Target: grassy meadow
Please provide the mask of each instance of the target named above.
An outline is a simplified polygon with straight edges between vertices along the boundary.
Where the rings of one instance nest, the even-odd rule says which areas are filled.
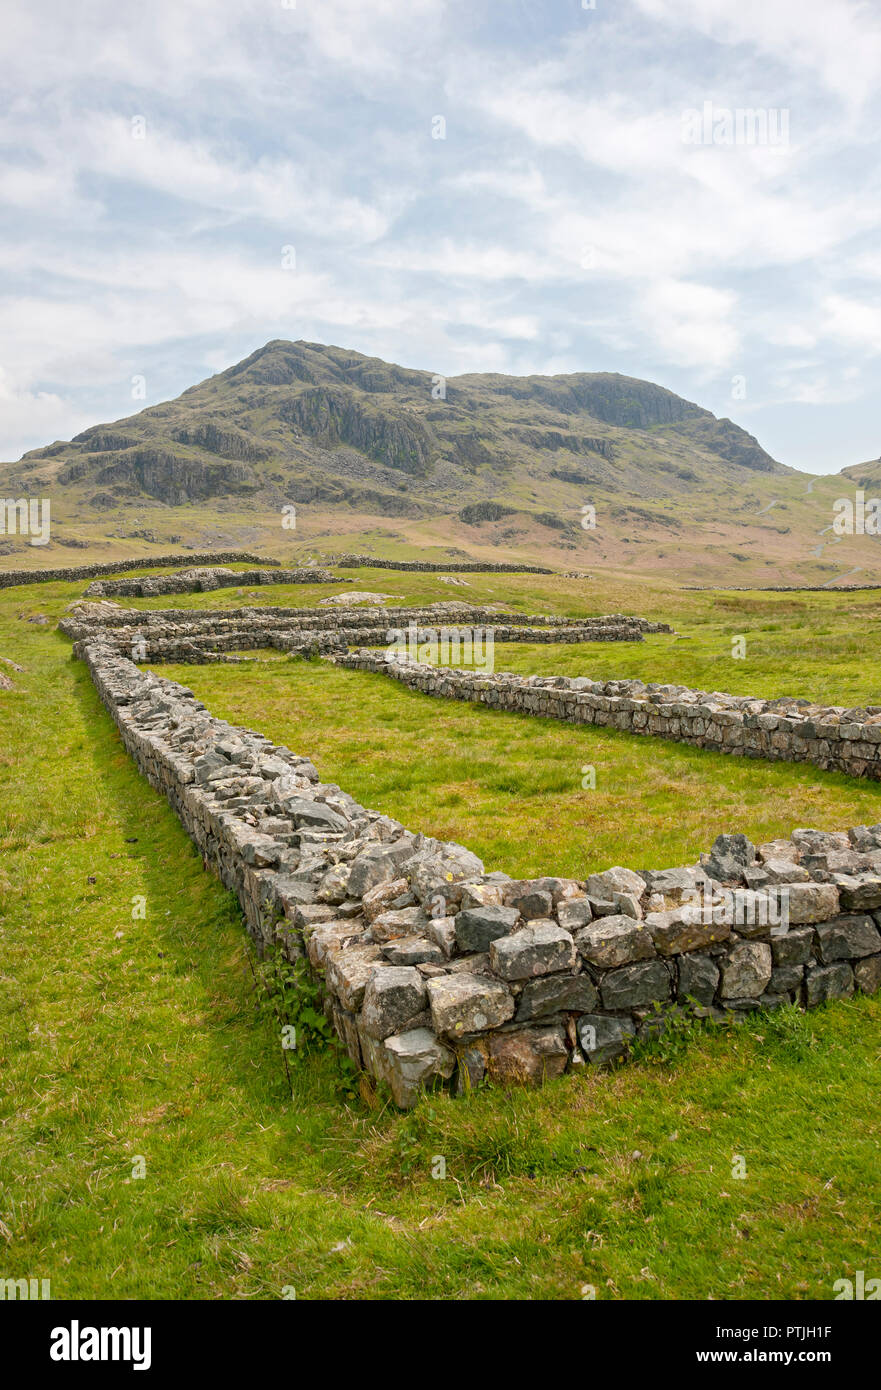
[[[793,1010],[668,1037],[613,1074],[580,1071],[536,1091],[483,1089],[461,1100],[435,1094],[406,1116],[370,1087],[347,1101],[332,1056],[319,1050],[284,1067],[276,1021],[258,1001],[238,906],[203,866],[170,808],[135,772],[83,669],[53,625],[85,585],[60,583],[0,591],[0,653],[25,667],[0,702],[0,1277],[49,1277],[54,1298],[257,1299],[583,1299],[831,1299],[834,1280],[873,1266],[881,1223],[878,1171],[881,1000],[858,998],[802,1015]],[[656,741],[427,699],[384,678],[308,662],[278,661],[261,665],[161,668],[188,683],[216,714],[250,725],[314,757],[322,775],[411,826],[465,842],[493,869],[581,874],[612,863],[649,867],[688,862],[722,830],[745,830],[758,840],[808,823],[829,828],[881,821],[881,788],[795,765],[748,762]],[[496,668],[645,678],[748,693],[874,703],[881,688],[875,654],[881,594],[689,594],[621,575],[591,583],[536,576],[467,576],[468,588],[447,588],[435,576],[353,571],[359,586],[410,601],[510,602],[519,612],[635,612],[674,623],[680,635],[632,645],[498,647]],[[250,596],[231,590],[134,606],[230,607],[244,602],[310,604],[334,589],[272,586]],[[731,659],[732,635],[747,635],[746,659]],[[581,788],[584,766],[596,767],[596,790]]]

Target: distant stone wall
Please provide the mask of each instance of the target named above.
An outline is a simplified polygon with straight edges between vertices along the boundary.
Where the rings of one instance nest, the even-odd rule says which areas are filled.
[[[117,574],[129,570],[182,565],[207,564],[252,563],[263,566],[278,566],[281,562],[244,552],[229,552],[177,554],[173,555],[130,558],[125,560],[104,562],[82,566],[56,569],[0,571],[0,588],[54,581],[63,581],[93,578],[103,574]]]
[[[755,758],[809,762],[825,770],[838,770],[853,776],[881,780],[881,705],[858,708],[828,707],[786,697],[774,701],[698,691],[676,685],[646,684],[637,680],[596,681],[558,676],[523,676],[507,673],[484,674],[436,668],[423,664],[386,661],[382,654],[365,650],[332,658],[342,666],[385,674],[428,695],[477,701],[498,708],[661,737],[720,752]]]
[[[173,807],[205,860],[239,899],[251,934],[262,951],[278,945],[292,961],[306,956],[323,988],[323,1007],[354,1063],[388,1084],[399,1107],[413,1106],[423,1087],[448,1086],[459,1094],[483,1082],[537,1082],[586,1065],[600,1066],[625,1057],[634,1040],[654,1037],[677,1006],[715,1019],[796,1001],[807,1006],[881,987],[881,825],[834,835],[800,829],[789,839],[756,846],[743,835],[721,836],[699,865],[657,871],[614,868],[578,879],[549,876],[523,880],[489,872],[467,848],[407,830],[396,819],[364,808],[336,785],[324,783],[309,758],[213,717],[186,687],[138,670],[101,630],[74,644],[139,769]]]
[[[217,567],[190,568],[173,574],[134,578],[95,580],[85,591],[85,598],[97,597],[112,598],[124,596],[150,597],[171,594],[212,591],[227,587],[242,587],[272,584],[334,584],[353,581],[332,574],[327,570],[315,568],[235,571]]]
[[[774,593],[825,592],[857,592],[881,589],[881,584],[839,584],[831,582],[821,585],[768,586],[764,585],[742,586],[727,585],[723,583],[711,586],[685,586],[686,592],[716,592],[720,591],[743,592],[770,592]]]
[[[60,625],[63,632],[76,640],[100,627],[122,655],[133,655],[137,643],[138,661],[190,662],[198,664],[227,659],[220,654],[272,648],[294,654],[343,652],[355,644],[389,645],[398,633],[415,652],[420,644],[436,640],[439,633],[467,636],[479,628],[483,640],[491,634],[494,642],[581,643],[600,641],[642,641],[644,632],[656,630],[663,626],[623,615],[609,615],[583,620],[504,615],[495,611],[451,604],[435,609],[331,609],[303,610],[253,609],[190,614],[185,609],[141,612],[82,604]],[[462,660],[456,644],[450,660]]]
[[[555,573],[550,568],[511,563],[471,562],[452,562],[443,564],[431,562],[383,559],[368,555],[344,554],[330,557],[327,562],[341,568],[368,567],[418,572],[461,573],[515,573],[550,574]]]
[[[553,630],[584,626],[601,627],[626,627],[642,633],[672,633],[670,626],[633,615],[610,614],[581,617],[503,612],[497,608],[452,601],[423,606],[371,607],[307,607],[301,608],[261,605],[255,608],[243,606],[232,609],[126,609],[111,605],[85,601],[72,604],[71,617],[63,620],[61,627],[67,635],[75,637],[97,627],[148,626],[157,636],[166,636],[184,629],[190,635],[206,632],[221,632],[226,627],[257,624],[272,627],[294,624],[304,629],[321,630],[334,627],[372,628],[383,624],[395,629],[405,627],[411,622],[426,625],[448,623],[490,626],[495,623]]]

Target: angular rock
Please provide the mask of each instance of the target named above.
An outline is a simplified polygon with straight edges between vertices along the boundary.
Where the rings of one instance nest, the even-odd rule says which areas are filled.
[[[881,952],[881,936],[872,918],[864,914],[840,915],[831,921],[818,923],[814,929],[816,936],[818,957],[824,965],[838,960],[860,958]]]
[[[455,891],[455,886],[466,880],[477,878],[484,873],[484,865],[480,859],[462,846],[446,843],[440,853],[421,855],[407,864],[411,887],[422,903],[441,892],[453,902],[461,902],[461,890]]]
[[[767,992],[773,994],[789,993],[800,990],[804,977],[804,965],[786,965],[775,967],[772,972]]]
[[[706,955],[694,952],[681,955],[677,963],[678,975],[677,996],[680,1002],[694,1001],[699,1006],[706,1007],[712,1005],[718,985],[720,972],[712,958]]]
[[[812,883],[806,884],[796,883],[790,885],[788,898],[789,904],[789,921],[793,925],[826,921],[836,916],[839,910],[839,893],[834,884],[820,883]]]
[[[363,897],[371,887],[394,880],[401,876],[400,872],[401,866],[413,854],[412,840],[403,839],[387,844],[371,846],[361,852],[352,862],[348,888],[351,896]]]
[[[489,905],[463,909],[455,915],[455,931],[457,944],[462,951],[471,952],[488,952],[491,943],[498,938],[506,935],[515,929],[520,920],[520,914],[514,906]]]
[[[591,922],[593,915],[589,899],[585,896],[560,901],[556,910],[557,919],[562,927],[573,934],[580,928]]]
[[[321,924],[335,920],[336,916],[333,906],[322,903],[287,903],[286,908],[287,914],[292,922],[304,933],[308,934],[309,930]]]
[[[853,967],[855,985],[863,994],[875,994],[881,987],[881,954],[855,961]]]
[[[359,940],[361,928],[344,921],[333,920],[315,927],[307,939],[307,951],[310,962],[316,969],[324,969],[329,956]]]
[[[578,951],[587,961],[601,969],[608,969],[629,963],[654,958],[656,953],[651,934],[638,919],[625,915],[615,915],[601,918],[578,931],[575,938]]]
[[[805,982],[805,1002],[808,1007],[814,1007],[829,1000],[851,997],[854,991],[854,975],[850,965],[844,961],[838,961],[829,965],[810,964],[806,967]]]
[[[456,1060],[454,1052],[442,1045],[430,1028],[418,1028],[387,1038],[383,1043],[360,1031],[369,1068],[374,1074],[389,1084],[396,1105],[403,1109],[412,1108],[417,1102],[420,1092],[449,1078],[455,1068]]]
[[[555,974],[529,981],[522,989],[515,1017],[515,1022],[525,1022],[549,1014],[565,1012],[585,1013],[595,1009],[598,1002],[598,993],[591,979],[586,974],[572,975]]]
[[[455,918],[446,917],[444,918],[433,918],[428,921],[426,928],[426,935],[441,951],[444,957],[448,959],[452,956],[456,948]]]
[[[772,961],[770,946],[765,943],[749,941],[736,944],[722,963],[720,994],[724,1000],[758,997],[762,994],[771,979]]]
[[[325,803],[296,796],[288,796],[274,799],[297,826],[313,827],[325,830],[346,831],[349,827],[349,820],[338,811],[333,809]]]
[[[461,886],[461,905],[463,909],[487,906],[503,906],[503,899],[504,885],[499,883],[484,882],[482,883],[466,883]]]
[[[372,922],[375,917],[390,909],[397,899],[409,894],[409,886],[407,878],[395,878],[383,883],[378,884],[364,892],[362,899],[363,909],[368,922]],[[412,901],[401,906],[416,905],[415,895],[410,894]]]
[[[487,1069],[490,1080],[500,1083],[540,1084],[545,1080],[561,1075],[565,1070],[569,1055],[563,1027],[538,1027],[496,1034],[488,1040]]]
[[[327,958],[326,979],[330,991],[338,996],[343,1007],[354,1013],[358,1012],[362,1004],[367,983],[377,966],[382,966],[381,948],[376,945],[356,945],[338,951]]]
[[[362,1029],[375,1039],[382,1040],[391,1034],[406,1029],[407,1024],[424,1009],[427,999],[426,987],[423,978],[415,968],[391,966],[374,971],[367,983],[360,1020]]]
[[[866,873],[855,875],[836,873],[833,877],[833,882],[838,887],[841,907],[847,912],[855,912],[881,908],[881,875]]]
[[[348,896],[347,888],[350,875],[350,866],[344,863],[340,863],[331,867],[323,877],[317,891],[318,901],[337,905],[343,902]]]
[[[640,899],[646,892],[646,884],[644,879],[634,871],[620,866],[615,866],[601,873],[590,875],[587,881],[587,894],[598,899],[610,899],[614,893],[630,894]]]
[[[524,920],[546,919],[550,917],[553,907],[552,895],[547,890],[533,890],[514,898],[511,902],[511,907],[517,910]]]
[[[571,970],[576,964],[576,951],[572,936],[555,922],[542,920],[528,923],[525,927],[507,936],[498,938],[490,944],[490,961],[492,970],[507,981],[527,979],[561,970]]]
[[[445,957],[440,947],[423,936],[413,935],[396,939],[382,946],[383,957],[392,965],[401,966],[416,966],[420,964],[443,964]]]
[[[750,865],[756,862],[757,855],[756,846],[742,833],[735,834],[720,834],[714,842],[710,852],[714,855],[725,858],[732,858],[742,865]]]
[[[686,905],[657,913],[648,913],[644,920],[645,928],[649,931],[658,954],[667,957],[726,941],[731,935],[730,926],[703,922],[695,909]]]
[[[585,1014],[577,1022],[576,1027],[579,1044],[586,1060],[595,1066],[600,1066],[626,1055],[630,1039],[636,1036],[636,1027],[629,1018],[616,1018],[601,1014]]]
[[[372,920],[371,927],[372,934],[377,941],[384,942],[423,932],[426,928],[429,920],[420,905],[398,910],[389,910],[381,913]]]
[[[760,860],[766,863],[769,859],[780,860],[788,860],[797,865],[799,857],[799,849],[790,839],[778,839],[770,842],[763,843],[757,846],[757,853]]]
[[[453,1037],[482,1032],[499,1026],[509,1020],[514,1012],[514,999],[505,985],[486,976],[462,973],[431,978],[426,982],[434,1027],[438,1032]]]
[[[725,883],[739,883],[743,881],[743,871],[745,867],[754,865],[756,861],[756,847],[744,834],[718,836],[712,847],[709,855],[703,860],[702,867],[709,878]]]
[[[759,890],[735,888],[719,890],[725,898],[718,912],[719,917],[724,919],[740,935],[748,938],[765,936],[788,924],[788,886],[775,885]],[[715,909],[713,915],[718,915]]]
[[[239,827],[236,834],[237,847],[245,864],[261,867],[270,866],[278,863],[281,847],[277,841],[266,835],[251,831],[246,827]]]
[[[795,964],[804,965],[810,960],[814,937],[813,929],[809,926],[789,928],[787,933],[772,937],[770,942],[774,966],[794,965]]]
[[[616,969],[604,975],[600,983],[600,992],[603,1008],[611,1010],[623,1010],[650,1005],[656,1002],[666,1002],[671,998],[672,986],[670,973],[662,961],[656,959],[641,962]]]
[[[762,866],[767,876],[766,881],[772,884],[779,884],[803,882],[810,882],[810,876],[807,869],[793,859],[781,857],[772,857],[765,859]]]
[[[656,871],[647,871],[644,876],[650,893],[659,895],[663,900],[663,907],[657,910],[663,910],[680,905],[685,894],[693,894],[708,880],[702,869],[693,867],[682,867]],[[685,898],[686,903],[691,899]]]
[[[459,1050],[458,1055],[458,1067],[456,1079],[456,1095],[463,1096],[475,1091],[483,1080],[486,1073],[486,1057],[480,1048],[473,1046]]]
[[[614,893],[612,901],[616,910],[616,915],[625,915],[635,919],[642,919],[643,911],[640,898],[634,894]]]
[[[517,900],[537,893],[550,895],[553,906],[574,897],[581,897],[585,893],[582,887],[576,880],[550,876],[545,876],[533,879],[520,879],[510,880],[504,885],[502,902],[506,905],[517,905]],[[521,915],[526,915],[521,908]]]

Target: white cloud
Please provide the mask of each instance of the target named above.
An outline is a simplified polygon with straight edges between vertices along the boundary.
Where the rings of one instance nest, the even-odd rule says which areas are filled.
[[[834,294],[825,297],[823,308],[825,314],[824,333],[840,341],[850,350],[881,353],[881,307],[877,303],[869,304],[851,299],[844,295]]]
[[[9,99],[0,117],[0,141],[8,155],[0,172],[0,310],[3,314],[0,456],[44,441],[86,411],[127,412],[118,390],[140,368],[167,393],[274,336],[329,340],[439,371],[607,369],[652,376],[693,399],[740,370],[754,383],[749,405],[873,395],[881,326],[865,286],[881,277],[878,153],[881,10],[852,0],[825,0],[819,22],[794,0],[640,0],[588,14],[506,6],[504,24],[486,0],[299,0],[295,9],[227,0],[155,0],[150,7],[6,0],[0,52]],[[682,142],[681,112],[707,98],[720,105],[791,106],[792,144],[786,149],[688,146]],[[282,246],[296,246],[297,271],[281,270]],[[447,140],[431,140],[430,121],[446,114]],[[131,116],[147,117],[147,139],[132,140]]]
[[[648,16],[681,29],[689,29],[728,46],[745,46],[773,59],[790,72],[815,74],[825,88],[849,105],[859,105],[872,95],[881,74],[881,16],[876,6],[857,0],[824,0],[821,6],[812,8],[799,0],[670,0],[635,0],[636,5]]]

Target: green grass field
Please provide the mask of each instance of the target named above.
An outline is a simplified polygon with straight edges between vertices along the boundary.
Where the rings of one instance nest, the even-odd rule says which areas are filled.
[[[792,1010],[665,1040],[615,1074],[577,1073],[536,1091],[481,1090],[464,1100],[434,1095],[403,1116],[367,1087],[354,1102],[342,1099],[333,1058],[319,1051],[295,1061],[288,1086],[275,1020],[257,1002],[236,902],[205,871],[169,806],[137,775],[91,685],[53,625],[84,584],[53,584],[0,592],[0,652],[26,668],[0,696],[0,1011],[0,1277],[50,1277],[53,1297],[144,1298],[495,1298],[612,1299],[833,1298],[833,1281],[874,1265],[880,1228],[878,1168],[881,1000],[858,998],[803,1015]],[[508,872],[583,872],[615,862],[646,867],[688,862],[724,828],[766,837],[806,823],[832,828],[881,819],[881,789],[802,766],[746,762],[650,740],[429,700],[382,678],[310,662],[162,669],[190,684],[215,713],[252,726],[314,756],[323,775],[412,826],[461,841]],[[873,639],[881,610],[879,596],[678,594],[616,578],[598,587],[543,577],[469,576],[470,589],[451,591],[431,576],[368,571],[362,586],[411,600],[512,600],[518,611],[635,612],[673,622],[688,639],[654,638],[633,646],[498,648],[497,668],[640,676],[739,691],[874,703],[880,687]],[[259,602],[309,604],[331,591],[269,588]],[[232,590],[190,597],[189,607],[227,607],[243,601]],[[730,659],[730,636],[747,634],[747,660]],[[597,767],[596,791],[581,789],[583,765]],[[146,918],[131,916],[137,897],[146,897]]]

